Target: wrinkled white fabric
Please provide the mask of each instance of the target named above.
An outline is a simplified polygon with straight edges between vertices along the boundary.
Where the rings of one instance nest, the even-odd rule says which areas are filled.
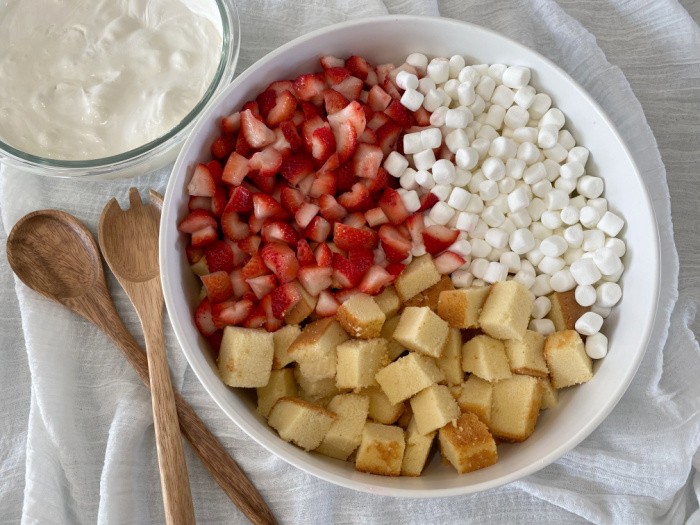
[[[432,500],[409,500],[374,496],[336,487],[291,467],[250,440],[215,406],[190,370],[166,322],[166,341],[175,384],[257,485],[281,523],[583,523],[684,523],[700,523],[698,508],[700,453],[700,351],[693,331],[700,294],[700,241],[697,234],[698,170],[700,163],[700,8],[696,1],[654,0],[516,0],[508,3],[485,0],[338,0],[334,2],[265,0],[239,3],[243,40],[238,72],[276,47],[311,30],[351,18],[392,13],[440,15],[484,25],[529,46],[556,62],[588,90],[614,121],[632,151],[655,205],[663,253],[661,297],[655,330],[639,372],[617,407],[592,435],[557,462],[535,474],[504,487],[469,496]],[[115,524],[164,522],[149,397],[131,368],[105,336],[86,322],[28,289],[12,276],[4,252],[7,233],[22,215],[39,208],[60,208],[73,214],[95,231],[102,208],[112,195],[124,202],[130,185],[164,191],[168,169],[135,179],[109,182],[88,182],[42,178],[0,168],[0,207],[2,251],[0,259],[0,523]],[[187,459],[197,519],[201,523],[246,522],[187,447]],[[137,316],[114,279],[108,281],[123,319],[132,333],[140,334]]]

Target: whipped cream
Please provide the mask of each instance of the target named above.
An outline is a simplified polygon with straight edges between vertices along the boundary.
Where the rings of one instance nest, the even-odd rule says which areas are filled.
[[[179,0],[10,0],[0,11],[0,80],[0,139],[17,149],[39,156],[63,160],[89,160],[118,154],[142,145],[166,133],[181,121],[199,101],[213,79],[221,56],[222,40],[221,31],[211,17],[196,13]]]

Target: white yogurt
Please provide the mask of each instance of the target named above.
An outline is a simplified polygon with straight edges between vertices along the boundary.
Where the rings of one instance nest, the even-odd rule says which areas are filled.
[[[222,41],[221,32],[209,17],[194,13],[179,0],[11,0],[0,11],[0,138],[15,148],[38,156],[64,160],[88,160],[118,154],[142,145],[164,134],[180,122],[201,98],[214,76],[221,54]]]

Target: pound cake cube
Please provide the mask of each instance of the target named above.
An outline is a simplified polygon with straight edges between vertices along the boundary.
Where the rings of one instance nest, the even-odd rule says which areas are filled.
[[[411,262],[399,275],[396,280],[394,285],[401,301],[404,303],[423,291],[438,283],[442,277],[436,267],[430,254],[425,254],[422,256],[413,258]]]
[[[312,381],[306,378],[301,372],[300,367],[294,367],[294,376],[300,389],[300,397],[314,402],[320,399],[335,395],[341,392],[336,388],[336,382],[334,377],[324,378],[324,379]]]
[[[394,286],[387,286],[381,293],[374,297],[374,300],[382,311],[383,311],[387,319],[394,317],[398,312],[401,306],[401,302]]]
[[[580,335],[574,330],[566,330],[552,333],[545,338],[544,351],[544,357],[549,369],[551,383],[554,388],[558,389],[586,382],[593,377],[592,361],[585,351],[584,343]]]
[[[507,357],[505,351],[504,342],[482,334],[474,337],[464,344],[462,350],[462,367],[465,372],[469,372],[489,382],[495,382],[504,379],[510,378],[512,375]]]
[[[260,414],[267,417],[274,404],[282,397],[297,397],[297,385],[294,376],[294,372],[292,368],[284,368],[277,370],[272,370],[267,385],[257,388],[257,409]]]
[[[510,379],[501,381],[493,385],[493,397],[491,415],[489,427],[494,436],[505,441],[520,442],[528,438],[534,430],[540,410],[543,388],[539,379],[531,376],[521,375],[515,375]]]
[[[457,400],[458,405],[463,412],[468,411],[473,413],[484,423],[488,425],[490,421],[492,406],[492,397],[493,387],[491,383],[480,378],[475,375],[471,375],[461,387]]]
[[[301,328],[297,325],[286,325],[273,333],[274,352],[272,370],[280,369],[294,361],[293,357],[289,355],[288,351],[290,346],[301,333]]]
[[[451,464],[460,473],[466,473],[487,467],[496,463],[498,458],[495,440],[484,423],[474,414],[469,412],[464,412],[457,420],[447,424],[438,431],[438,438],[442,457]]]
[[[443,350],[443,354],[436,361],[438,367],[442,370],[445,377],[445,382],[449,385],[460,385],[463,381],[464,377],[464,373],[462,369],[462,338],[460,330],[455,328],[449,328],[448,337]]]
[[[446,321],[452,328],[469,329],[479,328],[479,317],[483,307],[484,303],[490,292],[491,288],[487,286],[479,287],[443,291],[440,295],[437,309],[438,315]]]
[[[380,336],[386,340],[388,344],[387,349],[389,361],[393,361],[401,355],[407,349],[397,341],[392,338],[400,320],[400,316],[396,316],[387,320],[384,324]]]
[[[387,317],[371,296],[363,293],[359,293],[354,295],[344,302],[337,310],[336,317],[339,322],[348,334],[356,338],[365,339],[377,338],[381,334],[381,329]]]
[[[447,323],[427,307],[406,307],[401,315],[399,323],[394,332],[393,338],[408,349],[436,358],[441,356],[448,336],[449,328]]]
[[[367,396],[352,394],[342,394],[334,397],[329,403],[326,408],[337,416],[319,446],[314,451],[344,461],[355,451],[360,444],[363,430],[368,416],[369,400]]]
[[[551,306],[550,310],[546,317],[550,319],[553,323],[556,331],[574,330],[576,321],[585,313],[590,311],[590,307],[584,307],[578,304],[575,298],[575,289],[565,292],[555,292],[549,295]]]
[[[380,338],[363,340],[353,339],[345,342],[337,347],[337,365],[336,384],[339,389],[353,389],[357,390],[376,385],[375,375],[381,369],[389,364],[386,339]]]
[[[273,334],[261,329],[254,329],[229,326],[225,327],[218,358],[218,367],[221,378],[226,385],[234,387],[263,387],[268,383],[272,366],[274,351]]]
[[[529,375],[537,377],[547,377],[549,373],[543,354],[544,342],[544,335],[527,329],[522,341],[512,340],[505,341],[505,350],[513,373]]]
[[[360,445],[356,457],[355,466],[358,471],[388,476],[400,476],[405,446],[404,430],[399,427],[367,422],[364,428]]]
[[[346,341],[349,337],[340,324],[334,318],[329,317],[308,324],[290,346],[287,353],[302,365],[301,370],[308,380],[313,381],[335,376],[336,360],[336,349],[338,345]]]
[[[335,350],[324,355],[309,359],[298,359],[298,368],[301,374],[309,381],[318,381],[329,378],[331,379],[335,378],[337,365],[336,366],[337,359]]]
[[[543,393],[541,405],[540,410],[542,410],[556,407],[558,403],[558,392],[551,384],[550,380],[547,378],[542,378],[541,381],[543,388]]]
[[[369,409],[368,416],[376,422],[389,425],[398,421],[406,411],[406,406],[403,402],[391,403],[385,393],[378,387],[371,387],[361,392],[369,398]]]
[[[310,295],[302,286],[297,286],[301,295],[301,300],[289,311],[285,317],[285,323],[289,325],[295,325],[300,323],[309,317],[315,310],[318,298]]]
[[[527,329],[532,309],[533,299],[531,294],[527,288],[516,280],[495,282],[483,305],[479,320],[479,325],[483,332],[494,338],[504,340],[521,340]]]
[[[409,401],[405,401],[401,404],[405,407],[403,412],[395,424],[399,426],[404,429],[407,429],[409,424],[413,418],[413,414],[411,406]]]
[[[432,310],[437,311],[439,299],[441,292],[455,289],[453,282],[449,275],[444,275],[438,282],[429,288],[417,294],[405,303],[405,306],[421,307],[426,306]]]
[[[459,406],[452,396],[447,386],[434,384],[429,387],[416,394],[410,401],[411,408],[413,412],[418,431],[424,435],[437,430],[451,421],[459,417],[460,413]]]
[[[420,476],[424,468],[435,437],[437,433],[433,432],[424,435],[417,430],[415,418],[412,417],[405,431],[405,449],[401,469],[401,475],[406,476]]]
[[[335,414],[322,407],[294,397],[284,397],[277,401],[269,413],[268,424],[277,431],[281,438],[298,446],[307,451],[315,449],[321,442],[336,418]]]
[[[413,352],[393,362],[378,372],[375,377],[381,388],[392,404],[399,403],[411,397],[431,385],[444,379],[444,375],[433,359]]]

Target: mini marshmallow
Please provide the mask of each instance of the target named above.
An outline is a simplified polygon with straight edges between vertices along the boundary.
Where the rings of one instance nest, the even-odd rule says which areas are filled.
[[[431,90],[435,90],[437,86],[433,80],[426,76],[419,80],[419,84],[417,90],[425,96]]]
[[[440,201],[446,201],[448,198],[453,188],[449,185],[436,185],[431,189],[431,193],[436,195]]]
[[[531,186],[532,191],[534,195],[540,198],[544,198],[548,193],[552,191],[552,185],[550,181],[546,179],[544,179],[537,182]]]
[[[560,166],[558,163],[550,159],[545,158],[542,162],[544,166],[547,173],[546,175],[546,179],[553,182],[560,178],[559,176]]]
[[[589,285],[577,285],[575,291],[575,298],[578,304],[582,306],[586,307],[590,306],[594,304],[597,298],[597,294],[596,290],[593,286]]]
[[[446,106],[441,106],[434,110],[430,116],[430,125],[439,128],[445,125],[445,116],[448,109]]]
[[[468,147],[470,142],[467,134],[464,129],[455,129],[446,135],[445,140],[445,144],[449,150],[451,152],[456,154],[460,149]],[[477,156],[477,162],[478,160],[478,154]]]
[[[494,130],[498,130],[502,127],[506,111],[503,107],[492,102],[492,104],[489,108],[487,114],[484,124],[491,126]]]
[[[582,245],[584,238],[584,234],[582,229],[579,224],[574,224],[564,230],[563,235],[564,238],[571,247],[579,247]]]
[[[422,145],[421,132],[416,132],[414,133],[408,133],[404,135],[403,140],[403,146],[404,154],[415,154],[427,148]]]
[[[562,178],[569,179],[577,179],[584,174],[584,167],[580,162],[576,161],[570,161],[562,165],[560,169],[560,174]]]
[[[616,256],[612,248],[603,246],[593,251],[593,260],[595,264],[599,269],[602,275],[611,275],[617,272],[622,265],[620,258]]]
[[[480,128],[476,135],[477,138],[483,138],[489,140],[489,146],[492,141],[500,136],[498,131],[493,127],[490,124],[484,123]]]
[[[458,80],[463,83],[466,82],[476,82],[480,78],[480,74],[474,66],[466,66],[458,73]]]
[[[466,211],[472,213],[481,213],[484,208],[484,204],[482,199],[477,195],[472,193],[470,200],[465,210]]]
[[[511,251],[504,251],[500,256],[498,260],[508,268],[509,273],[515,273],[519,271],[521,267],[521,261],[519,255]]]
[[[516,154],[516,158],[521,159],[525,161],[528,166],[534,163],[539,159],[540,155],[540,151],[536,145],[532,143],[528,142],[522,142],[519,146]]]
[[[509,238],[509,234],[503,230],[499,228],[491,228],[486,232],[484,240],[493,247],[498,249],[502,249],[506,247],[508,243]]]
[[[543,153],[546,158],[558,163],[563,162],[567,157],[567,150],[557,143],[553,147],[544,149]]]
[[[453,78],[444,83],[442,87],[445,92],[449,96],[451,100],[458,100],[458,88],[460,84],[458,80]]]
[[[500,226],[505,220],[505,215],[496,207],[492,205],[485,208],[480,217],[484,220],[484,222],[493,228]]]
[[[534,101],[536,95],[536,91],[533,87],[529,86],[524,86],[516,90],[514,97],[514,103],[518,106],[526,110],[528,110]],[[530,118],[528,112],[528,120]]]
[[[558,129],[554,126],[549,126],[545,125],[545,126],[540,127],[538,134],[537,143],[540,148],[550,148],[554,147],[557,143],[558,135]]]
[[[465,60],[462,56],[458,55],[454,55],[448,60],[449,68],[449,72],[450,78],[457,78],[462,69],[465,67]]]
[[[573,289],[576,287],[576,283],[573,277],[568,269],[565,268],[553,274],[550,280],[550,284],[555,292],[565,292]]]
[[[543,257],[537,266],[540,271],[548,275],[552,276],[564,268],[565,264],[564,260],[559,257],[543,256]]]
[[[592,230],[587,230],[583,232],[583,239],[581,247],[586,252],[592,252],[603,246],[604,246],[605,238],[603,232],[597,229]]]
[[[626,251],[626,247],[625,243],[622,239],[616,238],[610,238],[605,241],[605,246],[611,248],[616,255],[621,258],[625,255]]]
[[[530,69],[522,66],[509,66],[503,73],[502,79],[503,85],[513,89],[519,89],[524,87],[530,82],[531,74]]]
[[[536,244],[534,236],[530,230],[523,228],[521,228],[510,234],[509,241],[509,245],[512,251],[519,255],[524,254],[534,249]]]
[[[411,89],[416,90],[419,85],[419,80],[417,76],[407,71],[400,71],[396,76],[395,82],[398,87],[405,90]]]
[[[496,198],[491,201],[490,204],[496,207],[501,213],[505,214],[510,212],[507,202],[507,195],[503,194],[499,194]]]
[[[525,160],[515,158],[511,158],[506,161],[506,175],[514,180],[518,180],[522,179],[526,166]]]
[[[553,290],[550,284],[550,276],[546,274],[543,274],[536,276],[533,284],[529,290],[537,297],[549,295]]]
[[[418,91],[414,89],[406,89],[403,94],[400,100],[401,104],[405,107],[411,111],[415,111],[419,109],[423,104],[425,98],[423,94]]]
[[[568,152],[567,157],[567,162],[577,162],[585,167],[587,161],[589,156],[589,152],[587,148],[580,146],[575,146]]]
[[[527,110],[519,106],[510,106],[505,113],[503,122],[506,126],[515,130],[519,129],[527,125],[527,123],[529,120],[529,114]]]
[[[540,127],[551,126],[556,127],[558,131],[564,126],[565,122],[565,117],[561,110],[555,108],[551,108],[541,117],[539,124]]]
[[[448,223],[455,213],[455,210],[445,203],[443,202],[437,202],[431,209],[429,213],[429,217],[437,224],[444,225]]]
[[[470,240],[471,248],[471,255],[476,258],[483,258],[487,257],[490,252],[492,248],[486,241],[482,239],[475,238]]]
[[[580,211],[580,215],[579,220],[581,224],[585,227],[590,228],[595,228],[599,221],[600,217],[597,211],[593,207],[589,206],[584,206]]]
[[[540,245],[540,249],[545,256],[556,257],[562,256],[569,246],[566,240],[562,237],[558,235],[553,235],[546,238],[542,241]]]
[[[512,222],[515,227],[515,229],[520,228],[527,228],[531,225],[532,221],[527,209],[522,209],[516,212],[512,212],[508,214],[508,219]]]
[[[562,223],[570,226],[578,223],[580,210],[576,206],[568,205],[561,210],[560,216]]]
[[[610,314],[612,310],[610,307],[601,307],[595,304],[591,307],[591,312],[595,313],[599,315],[604,319],[608,317]]]
[[[546,175],[546,170],[542,162],[536,162],[530,166],[526,169],[523,175],[523,181],[528,184],[532,185],[540,181],[545,179]]]
[[[481,199],[485,201],[490,201],[496,198],[499,194],[498,183],[491,180],[485,180],[479,184],[479,194]]]
[[[460,187],[464,187],[470,182],[472,175],[470,171],[464,169],[457,166],[455,169],[455,179],[452,185]]]
[[[417,189],[419,185],[416,181],[416,177],[417,171],[409,167],[404,170],[403,174],[399,177],[400,186],[407,190],[413,190]]]
[[[482,172],[486,178],[492,181],[499,181],[505,177],[505,165],[501,159],[496,157],[488,157],[482,164],[481,168]]]
[[[552,320],[545,318],[541,319],[532,319],[529,324],[528,329],[536,332],[544,336],[548,335],[555,332],[555,326]]]
[[[434,181],[439,185],[445,185],[450,184],[454,181],[455,175],[455,166],[448,159],[440,159],[435,162],[432,167],[432,173]]]
[[[598,213],[601,218],[608,210],[608,204],[607,199],[601,197],[593,199],[588,199],[586,205],[593,207]]]
[[[533,303],[531,316],[535,319],[542,319],[548,314],[551,309],[551,302],[549,298],[545,296],[541,296],[535,299]]]
[[[472,273],[466,270],[460,270],[462,269],[454,271],[451,275],[451,278],[454,286],[457,288],[467,288],[471,287],[474,277]]]
[[[420,245],[413,245],[411,249],[411,255],[414,257],[419,257],[426,254],[427,253],[424,245],[422,244],[418,244]],[[376,261],[375,264],[377,264]]]
[[[620,279],[624,271],[624,266],[622,263],[619,268],[615,273],[608,275],[603,275],[602,279],[603,281],[617,283]]]
[[[595,283],[600,279],[602,274],[592,258],[583,258],[571,264],[570,269],[571,274],[579,285],[591,285]]]
[[[490,147],[490,141],[482,137],[476,139],[471,143],[471,147],[476,150],[479,154],[479,158],[484,158],[486,155]]]
[[[418,170],[415,174],[415,182],[420,186],[428,190],[432,189],[435,185],[435,183],[431,173],[426,170]]]
[[[529,142],[534,144],[537,139],[538,132],[537,128],[533,127],[528,127],[526,122],[523,126],[518,128],[514,129],[513,135],[513,139],[518,143]]]
[[[421,206],[420,199],[416,191],[410,190],[405,193],[401,196],[401,200],[409,213],[413,213],[419,210]]]
[[[480,96],[484,101],[489,101],[494,91],[496,86],[496,82],[492,77],[488,76],[482,76],[477,85],[475,89],[476,94]]]
[[[517,144],[512,139],[501,136],[492,140],[489,151],[490,156],[500,158],[503,162],[511,158],[515,158],[517,151]]]
[[[452,109],[448,109],[445,116],[445,125],[450,128],[465,128],[473,119],[473,115],[468,108],[459,106],[459,107]]]
[[[507,267],[499,262],[494,261],[490,262],[485,273],[484,272],[483,280],[488,283],[493,283],[506,280],[508,273]]]
[[[457,210],[464,211],[468,205],[471,195],[464,189],[460,187],[454,187],[451,192],[447,202],[448,205]]]
[[[604,181],[599,177],[588,175],[584,175],[578,179],[577,186],[578,193],[589,199],[600,197],[604,189]]]
[[[449,78],[450,69],[448,60],[444,58],[433,58],[427,66],[427,76],[431,78],[436,84],[441,84],[447,81]]]
[[[473,148],[469,147],[462,147],[456,150],[455,159],[457,166],[464,169],[469,170],[473,169],[477,164],[479,159],[479,155],[477,151]]]
[[[484,258],[475,258],[471,263],[469,269],[475,278],[480,279],[484,278],[487,271],[490,263],[491,262]]]
[[[479,220],[478,216],[476,214],[467,212],[462,212],[458,214],[456,228],[460,230],[465,232],[469,232],[473,231],[477,224]]]
[[[511,192],[515,189],[516,183],[515,179],[509,177],[505,177],[505,178],[498,182],[498,187],[500,192],[505,196],[509,196]]]
[[[561,215],[558,211],[548,210],[543,212],[540,220],[543,225],[550,230],[554,230],[558,228],[562,225]]]
[[[568,130],[560,130],[559,133],[557,142],[568,151],[572,149],[576,144],[575,139]]]
[[[598,314],[592,311],[584,313],[576,322],[575,327],[576,331],[583,335],[591,336],[599,332],[603,322],[603,318]]]
[[[567,196],[571,194],[576,188],[576,181],[559,177],[554,181],[554,188],[563,191]]]
[[[493,94],[491,98],[491,103],[500,107],[504,108],[504,110],[510,108],[513,104],[514,97],[515,93],[508,87],[504,85],[498,85],[495,89]]]
[[[397,178],[401,176],[409,165],[409,161],[402,155],[396,151],[392,151],[387,157],[383,165],[384,169],[391,175]],[[415,155],[414,157],[414,163],[415,161]]]
[[[608,347],[608,338],[603,334],[599,332],[586,337],[585,350],[587,355],[592,359],[602,359],[607,355]]]
[[[471,236],[474,238],[483,240],[486,232],[489,228],[487,224],[482,220],[480,218],[471,234]]]
[[[439,148],[442,143],[442,135],[439,129],[435,127],[431,127],[423,130],[418,133],[422,147],[421,149],[432,149]]]
[[[607,210],[597,224],[597,228],[604,232],[604,233],[610,237],[616,237],[624,226],[624,220],[617,215]]]
[[[443,99],[443,93],[436,88],[428,90],[425,94],[422,104],[427,111],[432,112],[438,109],[442,105]]]
[[[406,63],[412,66],[421,73],[425,74],[428,64],[428,58],[424,54],[420,53],[410,53],[406,59]]]
[[[596,302],[595,304],[601,307],[613,307],[618,303],[622,296],[622,292],[621,288],[617,283],[611,282],[604,282],[597,287],[596,291]]]
[[[413,155],[413,161],[416,170],[430,170],[435,163],[436,162],[435,155],[432,149],[426,149]],[[387,159],[394,153],[397,152],[392,152]],[[386,160],[384,167],[389,171],[386,167]],[[399,175],[404,171],[402,170]]]
[[[545,204],[549,210],[561,210],[567,206],[569,202],[569,198],[568,194],[560,190],[551,190],[544,198]]]
[[[524,286],[529,289],[533,286],[535,279],[535,275],[536,274],[521,270],[514,275],[513,280],[520,282]]]
[[[530,203],[527,208],[532,220],[537,221],[541,219],[542,214],[546,211],[546,207],[543,200],[537,197],[531,199]]]
[[[474,89],[474,85],[470,82],[465,82],[460,84],[457,88],[457,99],[460,105],[467,107],[471,105],[475,102],[476,98],[476,93]]]
[[[468,240],[464,239],[459,239],[453,243],[447,250],[456,253],[460,255],[465,259],[471,255],[471,244]]]
[[[530,226],[530,230],[536,238],[540,241],[544,240],[544,239],[553,235],[553,230],[547,227],[538,221],[534,221]],[[541,255],[544,256],[544,254]]]
[[[470,105],[468,107],[474,116],[475,117],[482,114],[486,106],[486,104],[484,100],[481,96],[477,94],[473,103]]]
[[[570,205],[576,206],[579,210],[585,206],[587,205],[587,200],[584,196],[579,195],[575,197],[570,199]]]
[[[528,109],[532,119],[540,119],[547,111],[551,106],[551,98],[547,94],[539,93],[534,96],[532,103]]]
[[[492,64],[488,66],[488,75],[494,79],[498,83],[496,84],[501,84],[502,80],[502,77],[508,66],[504,64]]]

